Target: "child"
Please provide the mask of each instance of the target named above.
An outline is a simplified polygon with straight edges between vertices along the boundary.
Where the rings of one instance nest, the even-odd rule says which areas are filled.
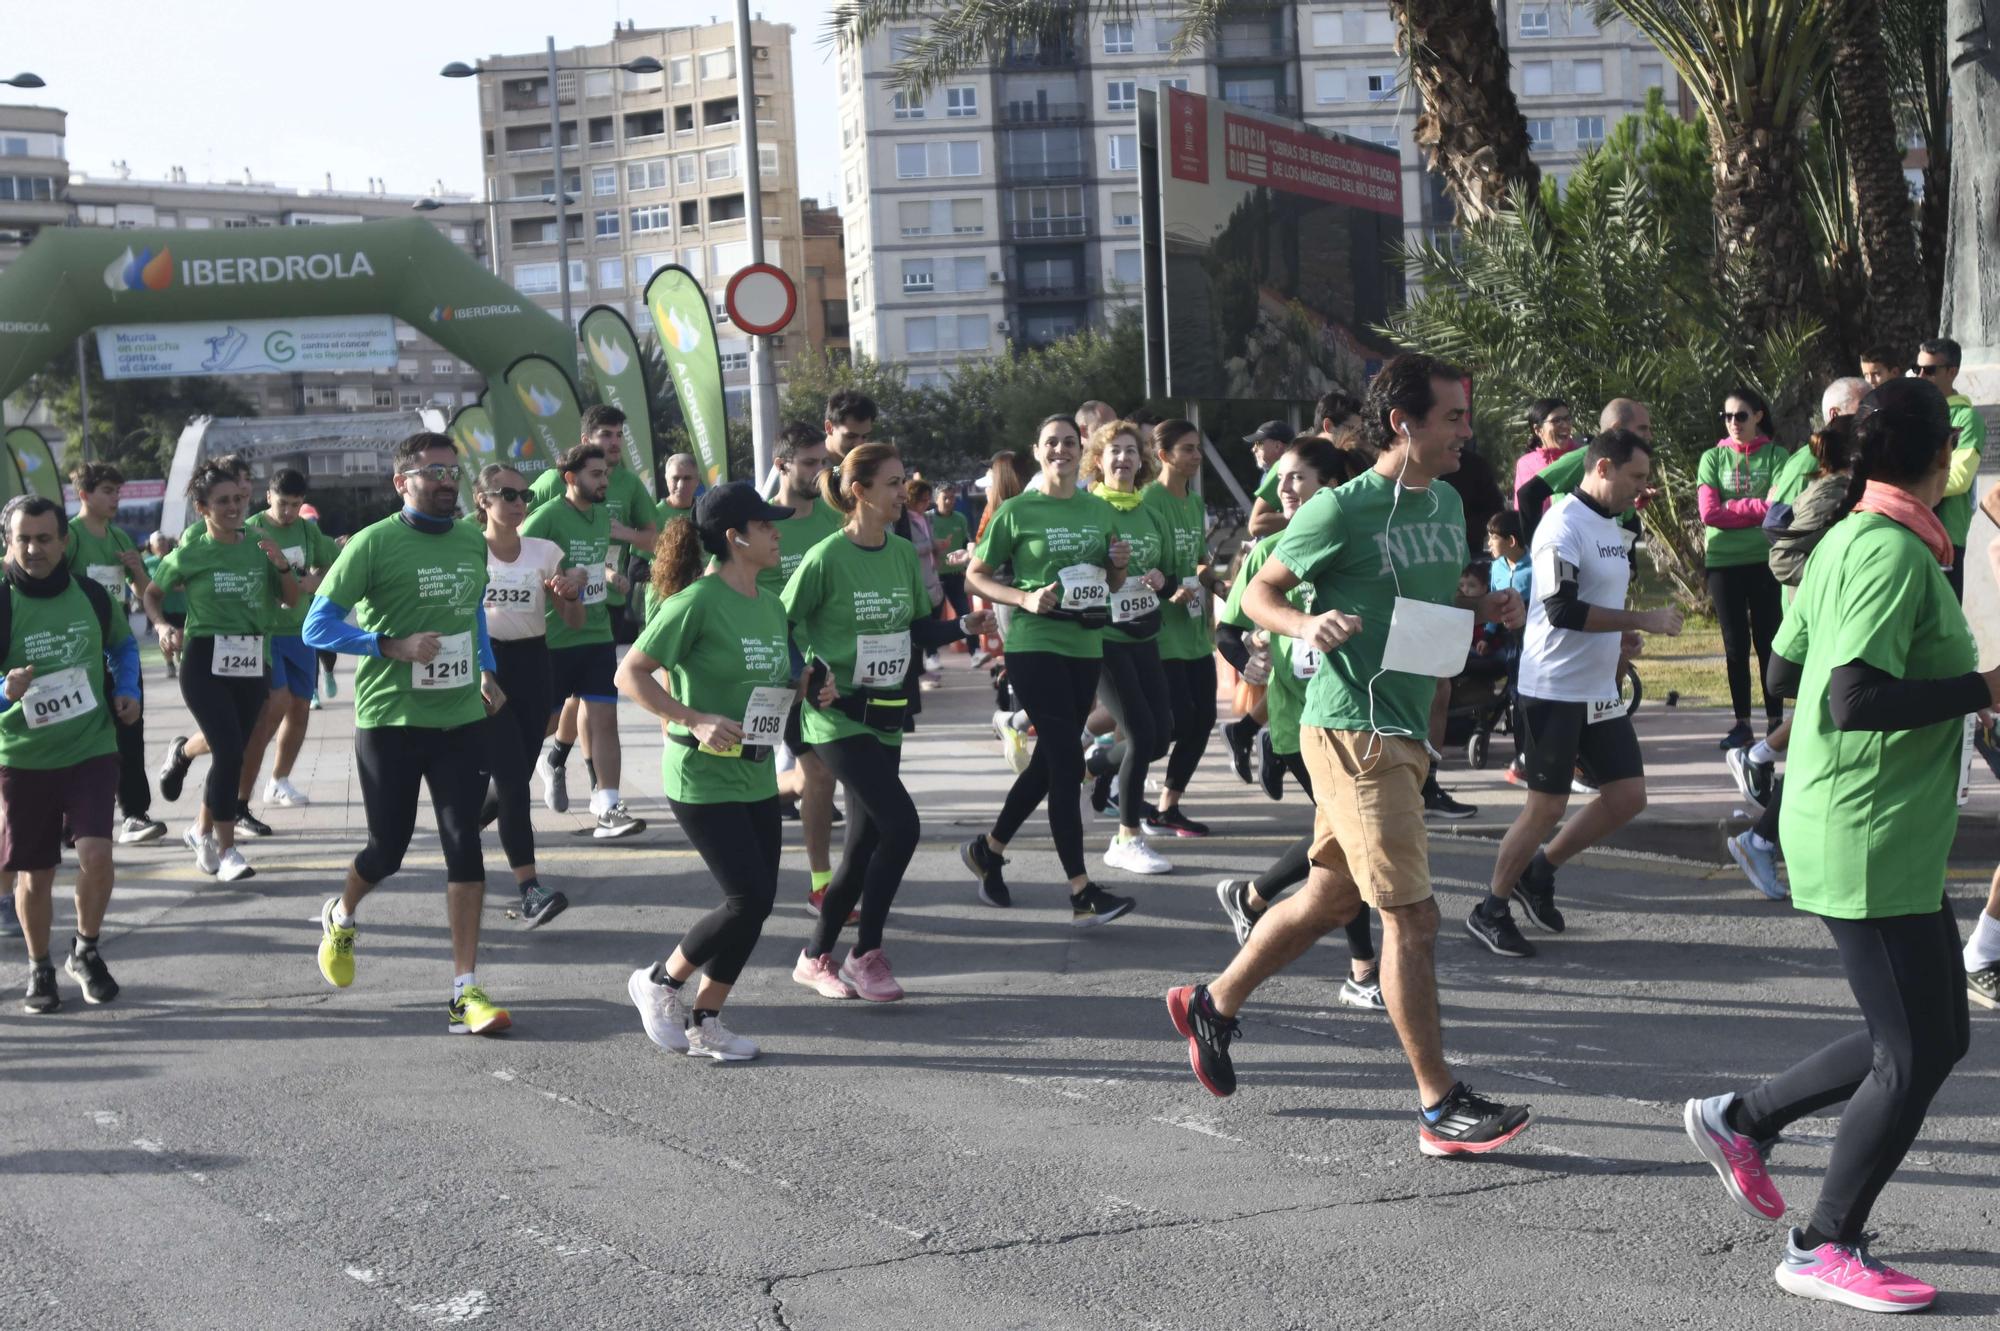
[[[1487,549],[1492,558],[1489,568],[1488,591],[1515,590],[1525,606],[1531,596],[1532,571],[1523,542],[1523,528],[1517,511],[1500,511],[1487,521]],[[1474,649],[1483,652],[1504,640],[1505,630],[1495,622],[1482,625],[1482,638],[1487,645]]]

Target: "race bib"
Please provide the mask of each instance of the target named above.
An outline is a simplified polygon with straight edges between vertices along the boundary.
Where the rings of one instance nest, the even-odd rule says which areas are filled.
[[[1600,722],[1625,716],[1630,708],[1628,702],[1620,697],[1603,700],[1593,700],[1587,704],[1587,724],[1596,724]]]
[[[1155,592],[1140,579],[1130,579],[1111,598],[1111,617],[1114,624],[1129,623],[1156,612],[1159,608],[1160,603]]]
[[[218,677],[233,678],[258,678],[264,675],[262,636],[217,636],[213,638],[212,674]]]
[[[1382,659],[1382,669],[1449,679],[1464,669],[1473,627],[1472,611],[1398,596],[1393,603],[1390,627]]]
[[[115,602],[122,594],[124,571],[123,566],[118,564],[91,564],[86,567],[87,576],[105,588]]]
[[[440,636],[438,653],[430,662],[412,662],[412,682],[415,689],[428,691],[451,690],[463,687],[474,680],[471,633],[462,633]]]
[[[1294,641],[1291,646],[1289,655],[1294,678],[1298,680],[1311,680],[1320,668],[1321,653],[1315,648],[1303,643]]]
[[[589,570],[579,599],[581,603],[587,606],[605,603],[606,598],[607,576],[602,566]]]
[[[851,683],[855,687],[883,690],[893,689],[901,684],[906,676],[910,660],[910,637],[907,631],[891,634],[862,634],[855,637],[856,657]]]
[[[537,570],[509,567],[489,567],[489,580],[485,594],[485,603],[489,610],[496,609],[534,610],[540,608],[542,586]]]
[[[36,730],[86,715],[95,710],[98,704],[83,667],[72,667],[37,677],[19,702],[30,730]]]
[[[1187,577],[1182,580],[1182,587],[1191,593],[1190,598],[1186,604],[1186,610],[1190,618],[1199,619],[1203,612],[1203,591],[1198,577]]]
[[[1076,611],[1105,607],[1110,599],[1106,569],[1090,564],[1077,564],[1060,569],[1058,576],[1062,588],[1061,609]]]
[[[773,747],[782,740],[785,724],[795,693],[791,686],[760,686],[752,689],[741,723],[743,738],[741,742],[726,749],[713,751],[718,757],[739,757],[745,745]]]

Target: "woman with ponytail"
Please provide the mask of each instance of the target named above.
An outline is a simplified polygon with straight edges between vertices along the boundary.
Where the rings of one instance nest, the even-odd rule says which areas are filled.
[[[791,510],[767,504],[746,481],[710,489],[696,502],[693,518],[669,521],[657,541],[651,584],[660,602],[617,670],[619,691],[664,722],[663,785],[675,817],[723,893],[724,902],[692,926],[667,958],[630,974],[627,988],[648,1036],[663,1049],[723,1061],[755,1059],[759,1046],[722,1026],[719,1013],[758,941],[775,899],[782,841],[773,753],[794,694],[782,604],[759,588],[757,575],[779,564],[778,522],[791,518]],[[705,973],[691,1000],[684,985],[698,969]],[[713,576],[701,576],[704,554],[717,561]]]
[[[1955,920],[1943,887],[1958,819],[1957,794],[1965,716],[2000,703],[2000,670],[1980,674],[1970,629],[1944,574],[1953,546],[1933,511],[1949,478],[1952,425],[1945,398],[1926,381],[1898,378],[1873,390],[1856,413],[1854,459],[1841,517],[1814,551],[1774,647],[1768,680],[1773,696],[1797,698],[1782,821],[1794,906],[1823,920],[1865,1023],[1762,1085],[1687,1102],[1685,1128],[1738,1206],[1763,1219],[1781,1218],[1786,1206],[1764,1165],[1769,1148],[1792,1122],[1845,1103],[1816,1206],[1806,1227],[1792,1229],[1774,1278],[1788,1292],[1872,1311],[1903,1312],[1929,1305],[1936,1290],[1870,1256],[1866,1228],[1873,1205],[1922,1128],[1931,1100],[1970,1044],[1966,984]]]

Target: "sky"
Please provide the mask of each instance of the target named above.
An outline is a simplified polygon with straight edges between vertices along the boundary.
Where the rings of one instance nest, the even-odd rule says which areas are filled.
[[[336,188],[363,191],[378,176],[392,193],[429,194],[440,179],[448,191],[479,196],[482,168],[476,91],[472,81],[442,79],[436,71],[451,61],[541,50],[552,35],[559,48],[608,39],[614,24],[629,18],[642,28],[731,21],[734,0],[339,0],[67,0],[63,3],[0,0],[0,79],[28,70],[47,81],[41,90],[0,87],[0,103],[59,107],[68,112],[67,151],[72,169],[103,179],[122,158],[137,178],[165,179],[171,166],[183,166],[190,181],[242,179],[246,166],[257,180],[322,188],[329,172]],[[824,0],[752,0],[752,16],[791,25],[802,193],[829,203],[839,198],[837,116],[819,111],[838,96],[829,50],[820,45]]]

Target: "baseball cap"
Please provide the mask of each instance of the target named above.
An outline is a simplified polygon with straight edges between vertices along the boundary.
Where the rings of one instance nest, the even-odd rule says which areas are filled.
[[[793,509],[773,505],[765,501],[749,481],[733,481],[707,490],[698,497],[694,510],[694,521],[704,547],[719,554],[726,545],[726,533],[733,529],[740,530],[753,521],[781,521],[793,517]]]
[[[1292,442],[1295,436],[1294,430],[1285,421],[1271,420],[1259,425],[1253,433],[1244,437],[1244,442],[1252,444],[1268,439],[1286,443]]]

